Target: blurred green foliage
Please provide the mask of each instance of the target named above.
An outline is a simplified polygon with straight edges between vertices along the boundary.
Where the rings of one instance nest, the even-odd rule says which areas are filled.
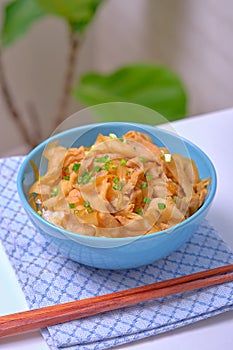
[[[27,32],[27,31],[34,22],[39,19],[45,15],[43,8],[36,1],[32,0],[17,0],[9,3],[5,6],[5,12],[1,38],[2,44],[5,47],[11,45],[15,41],[20,38],[23,34]]]
[[[120,68],[108,75],[102,75],[94,72],[86,74],[80,77],[72,91],[75,98],[88,106],[104,102],[113,102],[117,101],[137,103],[153,109],[160,113],[170,120],[180,119],[186,115],[187,102],[187,98],[184,86],[180,79],[176,74],[166,67],[150,64],[142,63]],[[96,12],[99,7],[105,0],[14,0],[6,4],[4,19],[1,36],[2,46],[6,47],[12,44],[30,29],[31,25],[36,21],[46,16],[57,16],[65,20],[71,32],[79,32],[81,36],[85,30],[90,24],[95,16]]]
[[[103,75],[95,73],[87,73],[79,80],[73,91],[74,96],[88,106],[100,103],[113,102],[129,102],[143,105],[157,111],[170,120],[181,118],[186,114],[186,95],[182,84],[177,76],[167,68],[150,64],[134,64],[120,69],[108,75]]]
[[[73,30],[81,32],[87,27],[92,20],[97,10],[99,5],[104,1],[102,0],[45,0],[37,0],[43,9],[48,14],[61,17],[65,19],[69,24]]]
[[[98,7],[104,0],[15,0],[6,4],[4,19],[2,30],[2,42],[3,46],[7,46],[11,44],[19,38],[30,29],[31,25],[40,18],[51,15],[60,17],[64,19],[74,31],[83,31],[89,24],[92,20],[96,12]]]

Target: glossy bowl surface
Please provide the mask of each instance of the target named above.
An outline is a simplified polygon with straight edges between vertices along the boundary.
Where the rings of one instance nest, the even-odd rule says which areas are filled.
[[[28,215],[35,226],[46,238],[54,243],[60,252],[69,258],[83,264],[97,268],[112,269],[122,269],[133,268],[151,263],[168,255],[186,242],[199,226],[205,217],[213,200],[216,189],[216,173],[212,163],[205,153],[191,142],[172,133],[163,130],[159,128],[142,124],[115,122],[110,123],[103,123],[79,127],[62,132],[48,139],[39,145],[32,151],[28,154],[20,168],[17,181],[18,192],[23,205]],[[100,132],[106,135],[113,133],[120,136],[130,130],[142,131],[149,134],[158,146],[168,146],[170,153],[179,153],[185,156],[190,155],[197,165],[201,179],[206,178],[211,178],[211,182],[206,200],[200,209],[193,215],[184,221],[170,229],[144,236],[124,238],[112,238],[85,236],[81,234],[73,233],[53,225],[38,215],[31,207],[28,201],[28,191],[35,179],[33,170],[30,164],[31,159],[39,168],[41,163],[41,159],[44,149],[48,143],[55,140],[59,140],[59,144],[67,147],[84,145],[89,146],[94,142],[96,137]],[[44,167],[43,172],[46,172],[46,162],[44,162]]]

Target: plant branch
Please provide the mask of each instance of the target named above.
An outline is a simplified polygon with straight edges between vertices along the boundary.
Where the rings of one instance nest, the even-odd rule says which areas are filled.
[[[30,116],[29,120],[30,124],[30,127],[33,133],[32,136],[33,141],[37,144],[41,142],[42,138],[42,131],[40,123],[40,119],[35,106],[33,102],[32,101],[28,101],[26,105],[28,112],[29,116]]]
[[[12,97],[7,83],[3,65],[2,58],[2,51],[0,47],[0,84],[2,91],[3,97],[12,118],[16,123],[25,141],[29,146],[33,148],[35,145],[32,139],[31,138],[25,123],[15,105]]]
[[[68,56],[67,67],[64,82],[63,89],[60,101],[57,115],[55,119],[55,127],[56,127],[64,120],[70,99],[70,91],[73,83],[75,71],[76,60],[78,51],[78,47],[79,43],[78,33],[71,30],[70,32],[69,39],[69,52]]]

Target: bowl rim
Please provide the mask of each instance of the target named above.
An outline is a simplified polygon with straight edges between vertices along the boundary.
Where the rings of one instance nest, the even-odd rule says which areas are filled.
[[[111,240],[111,242],[119,242],[120,239],[123,243],[137,240],[138,239],[151,239],[156,236],[171,234],[179,228],[185,226],[196,219],[199,215],[207,209],[211,203],[215,195],[217,187],[217,174],[214,166],[208,155],[200,148],[192,142],[184,137],[158,127],[146,124],[127,122],[104,122],[102,123],[88,124],[69,129],[58,133],[48,138],[39,144],[31,151],[27,154],[20,167],[17,177],[17,188],[19,196],[26,210],[43,225],[46,225],[52,229],[56,229],[61,233],[72,237],[88,240],[96,240],[105,242]],[[153,135],[153,130],[159,130],[159,132],[178,138],[183,142],[190,146],[204,157],[205,161],[209,168],[211,175],[210,174],[211,182],[211,188],[205,201],[201,207],[192,215],[183,221],[167,229],[161,231],[143,235],[113,238],[112,237],[92,236],[84,235],[80,233],[76,233],[55,225],[38,215],[29,204],[24,193],[22,185],[24,172],[25,168],[31,159],[37,152],[56,139],[76,130],[86,129],[88,132],[89,128],[101,126],[104,125],[121,126],[124,125],[136,126],[148,129]]]

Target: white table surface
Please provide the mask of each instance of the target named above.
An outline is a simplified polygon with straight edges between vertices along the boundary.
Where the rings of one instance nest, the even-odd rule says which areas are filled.
[[[233,167],[233,158],[232,154],[233,148],[233,108],[230,109],[191,118],[176,122],[172,124],[173,128],[181,135],[195,143],[205,151],[212,160],[216,168],[218,177],[218,187],[216,197],[208,215],[209,220],[222,235],[225,241],[233,248],[233,183],[232,179]],[[233,311],[232,311],[169,332],[130,344],[117,347],[117,349],[128,350],[145,350],[159,349],[168,350],[194,350],[198,349],[213,350],[232,350],[233,346]],[[0,259],[1,263],[0,272],[0,315],[2,315],[27,309],[27,306],[22,292],[18,284],[13,270],[0,244]],[[49,350],[39,331],[35,331],[26,334],[0,339],[0,350]]]

